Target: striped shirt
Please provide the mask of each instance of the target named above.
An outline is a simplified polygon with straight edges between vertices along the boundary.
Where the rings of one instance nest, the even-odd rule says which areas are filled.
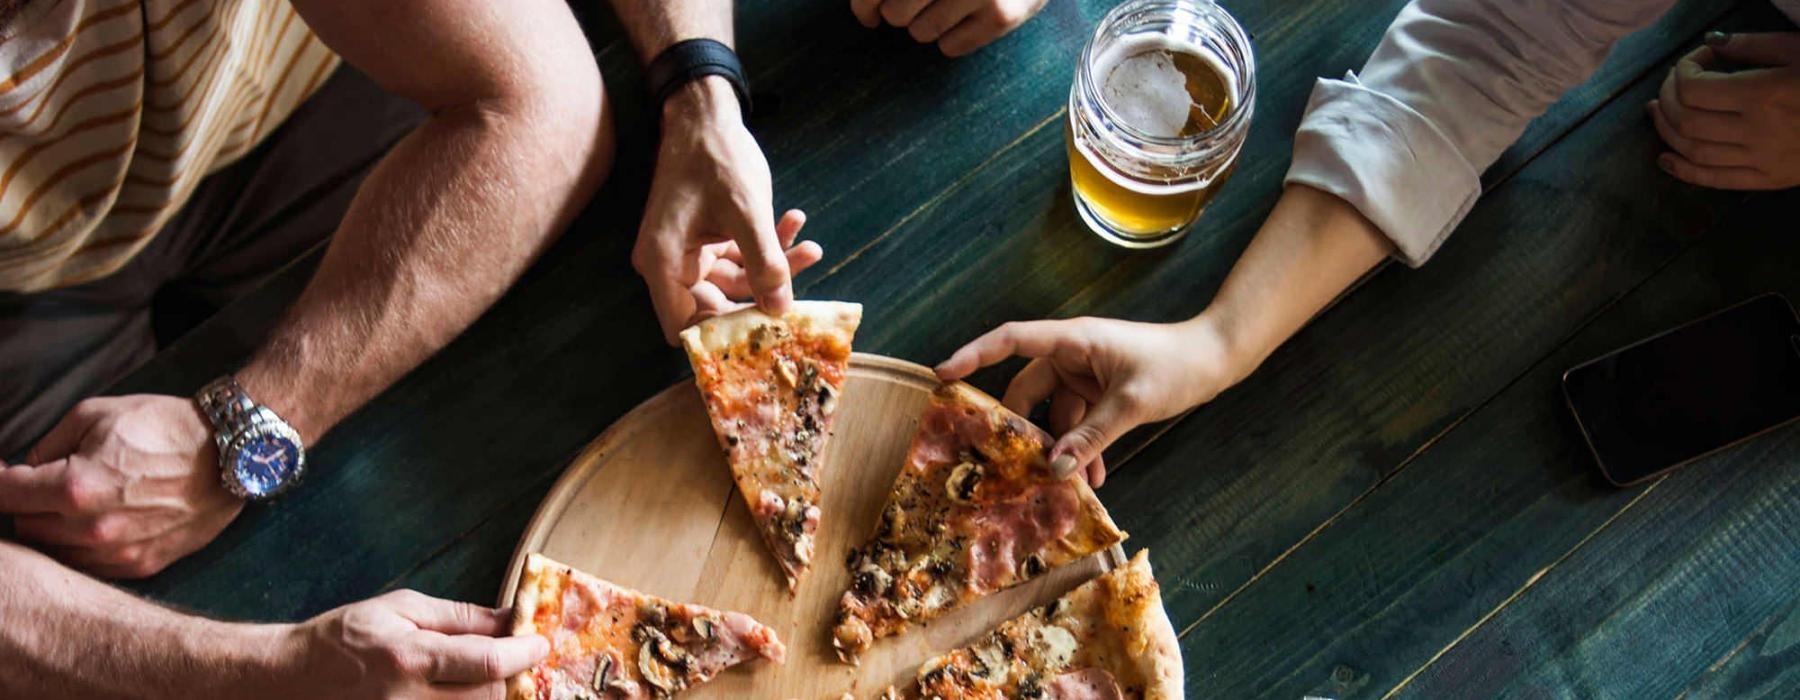
[[[116,272],[147,244],[208,174],[223,167],[253,148],[326,79],[339,60],[311,32],[286,0],[29,0],[0,35],[0,290],[30,292],[83,283]]]

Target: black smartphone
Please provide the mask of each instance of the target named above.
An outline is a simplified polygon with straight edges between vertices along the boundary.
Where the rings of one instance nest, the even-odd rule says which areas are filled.
[[[1767,293],[1574,367],[1563,375],[1564,396],[1607,481],[1622,486],[1639,482],[1800,418],[1800,320],[1791,304],[1780,295]]]

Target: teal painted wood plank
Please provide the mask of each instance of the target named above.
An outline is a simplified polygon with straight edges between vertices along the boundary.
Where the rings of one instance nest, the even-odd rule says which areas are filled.
[[[1796,595],[1785,609],[1771,617],[1756,631],[1709,668],[1703,676],[1683,693],[1684,697],[1709,700],[1714,698],[1737,699],[1790,698],[1800,694],[1800,593]]]
[[[1647,78],[1486,197],[1434,261],[1418,271],[1391,269],[1377,276],[1301,332],[1248,381],[1191,414],[1135,457],[1100,493],[1137,545],[1152,549],[1170,611],[1182,626],[1194,622],[1327,520],[1373,489],[1385,476],[1512,381],[1604,306],[1662,267],[1742,197],[1688,188],[1663,176],[1650,165],[1659,143],[1632,101],[1651,94],[1657,76]]]
[[[1583,556],[1612,532],[1607,523],[1627,508],[1643,514],[1645,489],[1617,489],[1603,484],[1560,396],[1560,376],[1567,367],[1771,288],[1800,293],[1800,279],[1791,274],[1800,256],[1800,241],[1770,218],[1748,215],[1721,222],[1706,239],[1607,309],[1553,353],[1269,570],[1183,636],[1183,650],[1191,665],[1189,693],[1197,697],[1291,697],[1308,693],[1340,698],[1381,697],[1526,587],[1547,568],[1566,585],[1548,590],[1549,576],[1527,591],[1525,598],[1588,608],[1600,602],[1579,587],[1606,569],[1684,569],[1682,552],[1665,548],[1631,559],[1615,550],[1594,550],[1592,556],[1616,559],[1564,576],[1558,562],[1572,550]],[[1642,640],[1612,658],[1586,645],[1561,660],[1573,665],[1614,663],[1607,678],[1566,685],[1556,678],[1522,690],[1580,697],[1669,695],[1716,658],[1764,618],[1734,619],[1734,626],[1664,614],[1680,606],[1637,607],[1646,593],[1622,583],[1604,592],[1618,600],[1608,609],[1667,620],[1665,628],[1617,631],[1604,637]],[[1591,621],[1541,616],[1494,644],[1459,651],[1468,669],[1433,674],[1441,683],[1420,689],[1420,697],[1492,697],[1519,668],[1516,664],[1529,648],[1615,624],[1598,610]],[[1740,569],[1733,584],[1711,592],[1721,605],[1735,605],[1760,588],[1786,602],[1792,571],[1773,565]],[[1741,471],[1792,472],[1784,478],[1800,484],[1800,459],[1782,460],[1748,449],[1715,458],[1693,470],[1702,479]],[[1735,504],[1700,513],[1668,513],[1662,528],[1705,527],[1708,519],[1738,535],[1744,527],[1778,529],[1764,517],[1734,510]],[[1643,656],[1646,644],[1678,649],[1703,640],[1710,645],[1653,663],[1654,673],[1627,660]],[[1769,198],[1764,211],[1800,205],[1800,194]],[[1662,687],[1634,689],[1623,675],[1653,676]],[[1746,498],[1771,494],[1765,485],[1730,489]],[[1767,547],[1791,546],[1795,540],[1773,537]],[[1471,684],[1471,675],[1484,675],[1496,685]],[[1650,535],[1666,543],[1670,532]]]
[[[801,281],[802,295],[890,301],[870,303],[858,343],[861,348],[929,362],[1001,320],[1050,314],[1074,286],[1109,275],[1120,288],[1156,269],[1178,276],[1184,264],[1220,277],[1237,250],[1229,245],[1200,251],[1189,241],[1177,256],[1131,254],[1101,244],[1077,224],[1068,205],[1060,125],[1051,114],[1046,125],[997,154],[889,236],[831,274]],[[1264,18],[1273,28],[1256,28],[1260,40],[1274,46],[1264,53],[1264,61],[1318,61],[1265,80],[1264,99],[1271,104],[1289,104],[1294,122],[1315,74],[1334,72],[1329,63],[1358,64],[1388,20],[1337,7],[1304,17]],[[1232,187],[1207,216],[1215,224],[1224,207],[1239,207],[1230,225],[1242,242],[1260,221],[1263,206],[1247,201],[1253,191],[1271,201],[1286,163],[1241,169]],[[1305,44],[1307,35],[1324,35],[1359,18],[1366,25],[1368,46]],[[1673,38],[1658,47],[1634,44],[1617,52],[1606,76],[1623,76],[1632,61],[1669,53]],[[1697,34],[1707,13],[1694,11],[1692,2],[1649,37]],[[1168,295],[1141,305],[1137,313],[1189,314],[1187,295]],[[1260,149],[1284,152],[1291,147],[1291,124],[1279,127],[1259,127]],[[484,530],[453,547],[508,546],[517,533],[491,532]],[[1371,357],[1411,358],[1433,350],[1390,341]],[[1394,462],[1432,434],[1423,424],[1408,435],[1416,442],[1393,447]],[[1520,357],[1513,370],[1496,372],[1485,390],[1494,391],[1528,362]],[[1001,373],[989,373],[980,380],[996,392],[1004,384]],[[1558,114],[1593,108],[1578,99],[1558,107]],[[1435,361],[1451,366],[1466,360],[1452,349]],[[1406,305],[1403,291],[1380,303]],[[1470,403],[1485,397],[1480,387],[1469,388]],[[1695,210],[1686,223],[1703,221],[1706,212]],[[1621,289],[1634,281],[1621,276],[1612,286]],[[486,589],[471,587],[471,595],[492,595]],[[1220,595],[1230,589],[1211,583]],[[1487,357],[1507,357],[1502,349]],[[1258,21],[1246,11],[1246,23]]]

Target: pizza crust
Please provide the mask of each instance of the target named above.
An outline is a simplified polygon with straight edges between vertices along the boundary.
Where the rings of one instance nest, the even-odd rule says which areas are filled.
[[[748,340],[755,329],[770,324],[786,324],[800,335],[820,335],[833,337],[848,347],[861,318],[862,306],[856,303],[829,301],[795,301],[784,316],[774,317],[755,307],[707,319],[682,331],[680,335],[685,349],[694,360],[712,357]]]
[[[1135,594],[1121,597],[1130,607],[1126,617],[1137,621],[1132,627],[1138,633],[1125,641],[1130,659],[1145,687],[1145,700],[1179,699],[1184,697],[1183,670],[1176,633],[1162,603],[1159,586],[1155,580],[1147,556],[1147,550],[1139,550],[1128,563],[1123,574],[1125,589]]]
[[[544,593],[545,581],[561,567],[550,560],[534,552],[527,555],[514,600],[512,635],[519,636],[539,634],[535,621],[537,608]],[[537,696],[536,679],[528,669],[507,680],[506,691],[508,700],[534,700]]]

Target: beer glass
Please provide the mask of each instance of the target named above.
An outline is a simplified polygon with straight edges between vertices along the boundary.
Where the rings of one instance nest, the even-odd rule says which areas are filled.
[[[1153,248],[1173,242],[1187,232],[1231,173],[1249,127],[1255,103],[1255,67],[1249,39],[1234,18],[1210,0],[1129,0],[1105,15],[1083,51],[1070,94],[1065,134],[1076,210],[1094,232],[1113,243],[1130,248]]]

